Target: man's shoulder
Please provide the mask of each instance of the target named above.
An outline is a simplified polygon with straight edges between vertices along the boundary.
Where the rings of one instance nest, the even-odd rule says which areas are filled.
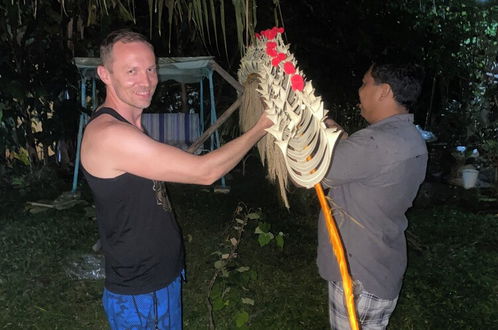
[[[427,150],[425,142],[416,128],[411,122],[397,123],[388,123],[381,125],[376,125],[365,128],[355,133],[348,138],[350,142],[361,146],[364,154],[368,153],[377,155],[376,159],[378,159],[379,163],[394,162],[411,158],[420,155],[427,154]]]
[[[368,127],[363,130],[362,134],[367,135],[374,136],[380,141],[387,144],[394,143],[400,143],[421,144],[425,145],[424,141],[416,127],[412,121],[404,120],[391,120],[382,123],[378,125],[373,125]]]
[[[351,142],[364,145],[373,145],[378,144],[378,142],[384,135],[385,137],[385,132],[377,127],[370,127],[370,126],[359,130],[350,135],[347,139]]]
[[[91,121],[87,126],[86,131],[89,131],[89,133],[101,135],[111,134],[129,131],[132,127],[132,126],[108,114],[102,114]]]

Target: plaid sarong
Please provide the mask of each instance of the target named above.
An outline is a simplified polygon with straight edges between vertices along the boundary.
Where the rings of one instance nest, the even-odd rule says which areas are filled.
[[[391,300],[382,299],[364,290],[361,282],[355,280],[354,296],[358,319],[361,325],[361,330],[377,330],[386,329],[390,317],[396,306],[398,298]],[[329,311],[331,330],[351,330],[350,326],[346,307],[345,307],[343,291],[341,282],[337,282],[329,281]]]

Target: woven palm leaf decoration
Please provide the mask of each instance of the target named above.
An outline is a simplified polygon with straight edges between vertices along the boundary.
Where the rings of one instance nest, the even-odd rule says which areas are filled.
[[[243,130],[252,127],[263,111],[262,107],[258,106],[259,98],[264,102],[269,117],[273,120],[274,124],[268,131],[268,135],[257,145],[263,162],[267,163],[270,179],[278,178],[283,199],[288,206],[285,194],[288,176],[298,185],[309,189],[321,181],[327,172],[331,161],[334,146],[341,133],[339,130],[326,128],[323,120],[327,114],[320,96],[316,96],[311,81],[307,81],[303,78],[303,74],[298,68],[296,59],[289,50],[289,46],[284,43],[281,36],[283,28],[274,28],[257,34],[256,41],[247,48],[245,55],[242,59],[238,74],[238,79],[245,87],[240,116],[240,123]]]
[[[288,177],[297,185],[307,188],[315,187],[324,216],[330,242],[337,260],[341,275],[350,325],[353,330],[360,329],[354,303],[352,280],[348,269],[346,255],[331,210],[320,183],[328,171],[334,147],[341,133],[338,129],[326,128],[324,120],[327,114],[320,96],[316,96],[311,81],[306,81],[302,72],[298,67],[296,59],[289,50],[289,45],[285,44],[282,38],[283,28],[275,27],[257,34],[255,42],[247,48],[245,56],[241,60],[237,78],[245,86],[240,112],[240,124],[243,132],[252,127],[265,109],[269,118],[273,121],[274,125],[267,130],[269,134],[257,144],[262,161],[266,163],[271,181],[278,179],[282,197],[288,208],[288,202],[285,194]]]

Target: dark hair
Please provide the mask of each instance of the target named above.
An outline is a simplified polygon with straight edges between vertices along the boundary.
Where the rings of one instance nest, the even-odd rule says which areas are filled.
[[[146,37],[140,33],[134,32],[128,29],[120,29],[112,32],[107,35],[102,42],[100,46],[100,58],[103,65],[107,64],[111,58],[111,54],[113,46],[118,42],[128,43],[131,42],[142,42],[146,44],[154,51],[152,44],[148,41]]]
[[[374,63],[371,67],[371,74],[376,84],[386,83],[390,85],[394,95],[394,99],[400,104],[410,110],[417,100],[421,92],[423,80],[425,75],[424,70],[420,65],[412,64],[380,64]]]

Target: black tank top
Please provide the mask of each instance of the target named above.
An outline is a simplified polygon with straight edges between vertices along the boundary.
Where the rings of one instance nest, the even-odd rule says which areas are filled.
[[[98,178],[88,173],[82,166],[82,170],[92,191],[95,203],[97,220],[102,247],[105,258],[105,287],[110,291],[117,294],[139,294],[148,293],[163,288],[173,281],[180,273],[184,266],[184,257],[181,233],[172,213],[164,210],[157,202],[152,180],[126,173],[113,178]],[[121,121],[130,124],[127,120],[114,110],[109,108],[102,108],[92,115],[90,121],[103,114],[108,114]]]

